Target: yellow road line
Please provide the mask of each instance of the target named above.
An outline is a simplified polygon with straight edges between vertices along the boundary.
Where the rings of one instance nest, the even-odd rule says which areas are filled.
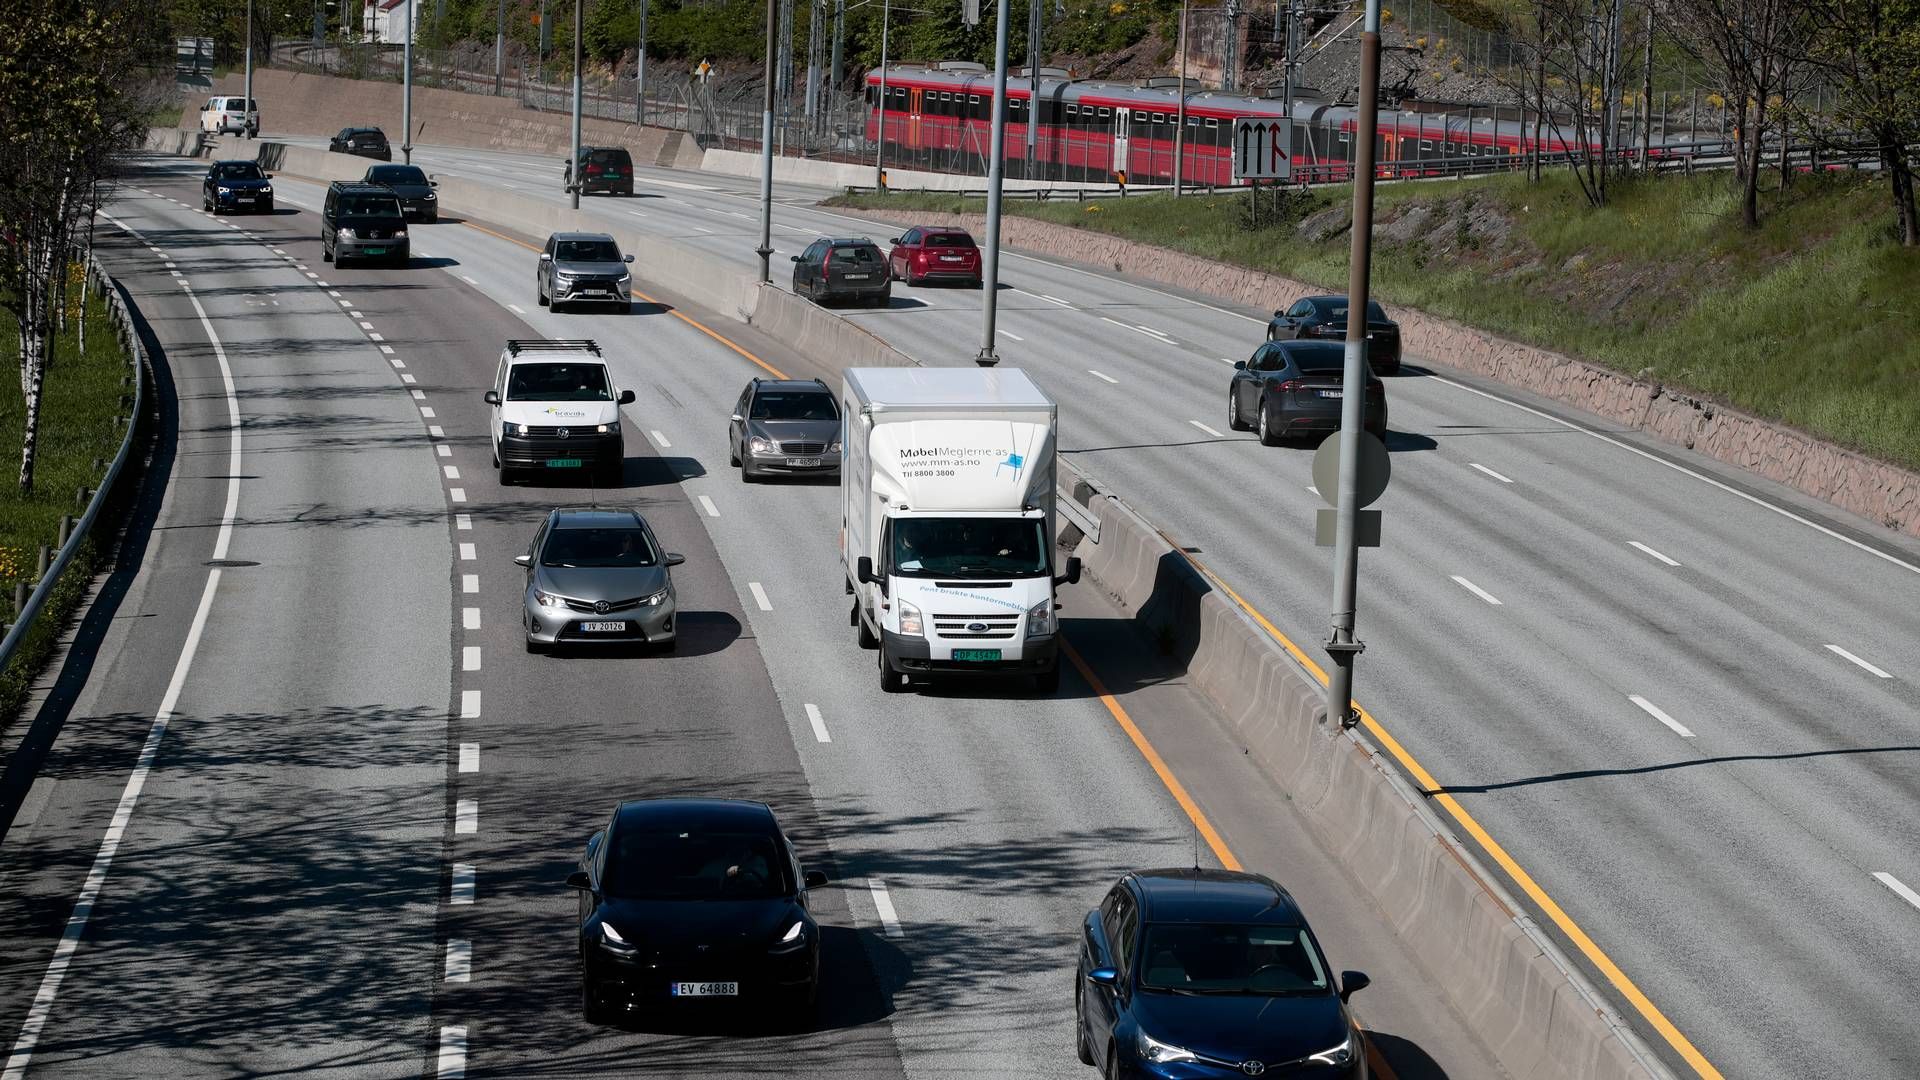
[[[635,289],[631,294],[649,303],[658,305],[669,314],[700,331],[779,379],[788,379],[786,374],[740,345],[697,320],[647,294]],[[463,219],[462,224],[486,234],[533,251],[540,250],[535,245]]]
[[[1392,735],[1356,702],[1352,703],[1366,729],[1460,825],[1543,911],[1663,1038],[1703,1079],[1722,1080],[1722,1075],[1639,988],[1452,795],[1440,791],[1441,785]],[[1172,547],[1226,594],[1324,686],[1329,682],[1324,670],[1218,576],[1162,533]]]

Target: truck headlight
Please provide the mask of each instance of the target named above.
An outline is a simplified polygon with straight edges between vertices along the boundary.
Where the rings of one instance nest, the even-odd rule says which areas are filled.
[[[899,609],[899,633],[905,636],[924,637],[924,628],[922,612],[916,606],[902,600],[897,602]]]
[[[1027,625],[1026,636],[1030,638],[1050,636],[1057,632],[1057,621],[1053,598],[1049,597],[1031,607],[1027,612]]]

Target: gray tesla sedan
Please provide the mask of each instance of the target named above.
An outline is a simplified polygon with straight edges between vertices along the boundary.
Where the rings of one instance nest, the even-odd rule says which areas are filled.
[[[514,558],[527,572],[523,617],[528,652],[543,652],[561,645],[644,644],[670,650],[676,641],[676,601],[669,568],[684,562],[683,555],[663,552],[645,519],[631,509],[563,508],[551,510],[526,552]]]

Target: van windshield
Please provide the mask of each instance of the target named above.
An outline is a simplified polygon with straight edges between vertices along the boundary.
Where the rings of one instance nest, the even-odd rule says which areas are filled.
[[[341,197],[337,213],[343,216],[366,218],[400,218],[402,215],[397,198],[390,195],[349,195]]]
[[[1044,538],[1039,520],[1012,518],[902,518],[893,520],[890,559],[892,572],[904,576],[970,578],[998,578],[1041,575],[1050,572]]]
[[[612,397],[604,365],[596,363],[557,363],[528,363],[514,366],[508,380],[507,399],[522,401],[611,401]]]

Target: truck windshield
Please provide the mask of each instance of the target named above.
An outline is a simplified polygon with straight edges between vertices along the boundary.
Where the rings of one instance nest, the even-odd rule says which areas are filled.
[[[903,518],[892,521],[891,565],[894,573],[904,576],[978,578],[1041,575],[1049,571],[1041,521],[1030,519],[996,518]]]

